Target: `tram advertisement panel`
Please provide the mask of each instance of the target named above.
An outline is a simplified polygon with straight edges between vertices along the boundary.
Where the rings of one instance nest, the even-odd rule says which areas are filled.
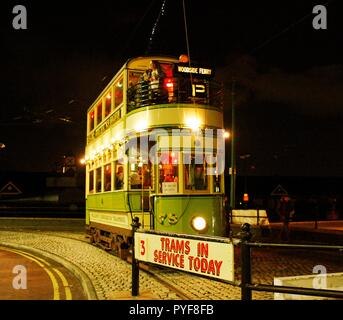
[[[232,243],[228,242],[217,242],[211,239],[209,240],[205,238],[201,239],[181,238],[173,236],[136,232],[135,235],[135,258],[139,260],[177,269],[205,276],[230,281],[234,281],[234,247]]]

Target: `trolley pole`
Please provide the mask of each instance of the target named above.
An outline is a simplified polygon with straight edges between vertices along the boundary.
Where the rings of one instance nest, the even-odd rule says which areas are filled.
[[[133,244],[132,247],[132,296],[138,296],[139,294],[139,262],[135,257],[135,233],[140,226],[139,219],[138,217],[134,217],[131,225],[132,227]]]
[[[236,134],[235,125],[235,100],[234,102],[235,94],[235,79],[233,79],[232,82],[231,100],[232,104],[232,113],[231,144],[231,162],[230,191],[230,204],[231,210],[235,208],[235,193],[236,177],[236,173],[235,152],[235,138]]]

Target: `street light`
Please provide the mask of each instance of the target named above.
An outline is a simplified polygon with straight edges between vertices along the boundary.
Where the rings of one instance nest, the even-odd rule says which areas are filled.
[[[224,133],[224,137],[225,139],[229,139],[231,135],[230,136],[230,132],[226,131]]]
[[[4,143],[0,143],[0,149],[4,149],[6,146]]]

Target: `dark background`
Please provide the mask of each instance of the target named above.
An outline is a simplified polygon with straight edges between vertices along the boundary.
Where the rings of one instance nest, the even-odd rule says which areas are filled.
[[[238,169],[250,175],[331,176],[343,176],[342,148],[343,138],[342,129],[343,75],[342,14],[339,0],[326,2],[308,1],[216,1],[185,0],[189,43],[191,59],[214,66],[219,80],[224,81],[226,89],[225,120],[228,130],[231,125],[231,91],[232,78],[236,78],[237,151]],[[182,1],[178,0],[134,1],[48,1],[21,1],[28,13],[28,30],[14,30],[12,26],[14,2],[1,1],[1,22],[0,33],[1,45],[0,68],[1,72],[0,141],[7,147],[0,150],[0,165],[2,170],[33,171],[48,171],[54,169],[54,164],[62,155],[71,154],[80,157],[84,154],[86,129],[86,110],[125,61],[131,57],[156,53],[178,56],[187,51]],[[328,13],[328,30],[314,30],[312,8],[318,4],[326,5]],[[247,153],[252,155],[245,163],[238,156]],[[160,7],[165,3],[163,13]]]

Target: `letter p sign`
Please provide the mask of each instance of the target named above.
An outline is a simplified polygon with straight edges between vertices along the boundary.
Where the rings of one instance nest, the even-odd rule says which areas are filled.
[[[194,98],[197,94],[198,93],[205,93],[205,85],[201,84],[192,84],[192,95]]]

